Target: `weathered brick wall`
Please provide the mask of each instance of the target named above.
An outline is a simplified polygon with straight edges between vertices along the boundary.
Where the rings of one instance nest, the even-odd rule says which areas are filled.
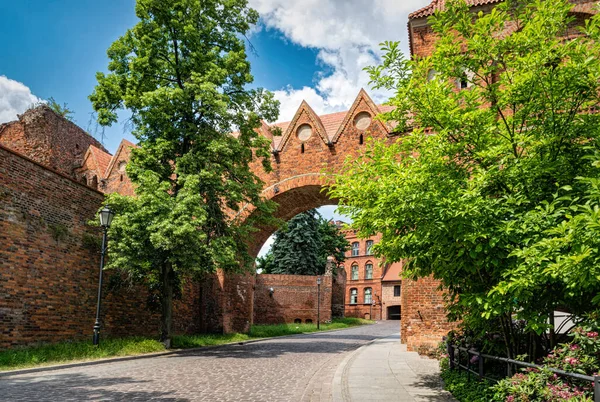
[[[88,240],[101,234],[85,225],[93,217],[104,197],[101,193],[0,146],[0,249],[0,348],[43,342],[53,342],[91,337],[94,322],[98,280],[99,258],[97,252]],[[107,274],[103,301],[104,335],[156,335],[159,325],[157,316],[146,309],[147,293],[140,287],[121,287],[117,290],[109,290],[111,274]],[[175,305],[175,328],[180,331],[193,331],[199,324],[195,313],[198,309],[195,303],[199,296],[199,288],[188,284],[184,300]]]
[[[95,139],[75,124],[59,116],[47,106],[43,105],[33,109],[31,109],[20,115],[18,120],[0,126],[0,145],[10,148],[35,161],[69,176],[74,177],[75,169],[81,166],[83,157],[89,146],[93,145],[105,151],[104,147]]]
[[[317,276],[285,275],[256,275],[256,282],[254,294],[254,324],[269,324],[292,323],[299,318],[303,323],[311,319],[313,323],[317,323]],[[320,322],[331,320],[332,279],[330,276],[323,276],[320,294]],[[273,294],[268,290],[273,287]]]
[[[454,324],[448,322],[442,292],[438,290],[440,282],[430,277],[414,281],[406,279],[402,281],[401,300],[402,311],[401,328],[401,338],[403,343],[407,344],[408,350],[424,353],[437,347],[447,333],[454,328]]]

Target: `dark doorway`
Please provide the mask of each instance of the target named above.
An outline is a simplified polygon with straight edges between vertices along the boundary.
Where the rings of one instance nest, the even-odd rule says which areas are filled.
[[[400,320],[401,318],[401,306],[389,306],[391,307],[387,307],[387,319],[390,320]]]

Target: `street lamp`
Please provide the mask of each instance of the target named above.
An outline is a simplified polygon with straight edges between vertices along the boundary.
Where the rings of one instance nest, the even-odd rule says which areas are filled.
[[[114,212],[107,206],[104,207],[99,214],[100,224],[103,230],[103,236],[101,252],[100,265],[99,282],[96,315],[95,323],[93,329],[93,345],[99,345],[99,341],[100,335],[99,331],[101,326],[100,323],[100,316],[101,302],[103,278],[104,259],[107,247],[107,233],[114,216]]]
[[[321,277],[317,277],[317,295],[318,293],[317,300],[317,330],[321,329],[320,328],[320,291],[321,281]]]

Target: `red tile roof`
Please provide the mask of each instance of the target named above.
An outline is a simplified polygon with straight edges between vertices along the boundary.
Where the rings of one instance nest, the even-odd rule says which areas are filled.
[[[93,145],[90,145],[89,148],[93,158],[95,159],[97,171],[100,175],[104,173],[110,163],[112,156],[108,153],[100,149]]]
[[[389,267],[382,280],[382,281],[386,282],[387,281],[401,281],[401,277],[400,277],[402,269],[402,264],[398,262],[399,263],[394,263]]]
[[[445,6],[445,0],[433,0],[429,5],[409,14],[409,19],[413,19],[430,16],[434,14],[437,10],[443,10]],[[466,0],[467,4],[472,7],[477,6],[502,2],[504,0]]]

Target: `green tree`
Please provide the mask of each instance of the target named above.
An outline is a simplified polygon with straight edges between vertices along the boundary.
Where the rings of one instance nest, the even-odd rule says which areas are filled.
[[[67,103],[63,103],[62,105],[56,101],[53,97],[50,97],[47,101],[47,106],[48,106],[56,113],[61,116],[70,121],[73,121],[74,116],[74,112],[70,109],[68,107]]]
[[[275,270],[276,266],[275,267],[275,262],[272,250],[269,250],[265,255],[261,257],[257,257],[256,262],[256,268],[260,273],[265,274],[273,274]]]
[[[573,267],[565,272],[564,249],[549,253],[545,248],[549,237],[558,243],[558,232],[571,213],[554,208],[566,190],[575,204],[583,202],[587,188],[578,176],[597,177],[585,155],[598,148],[600,116],[595,113],[600,92],[599,19],[595,16],[583,28],[585,35],[577,35],[569,12],[572,6],[566,0],[506,1],[488,13],[473,14],[464,1],[447,1],[447,12],[439,12],[429,20],[439,39],[431,56],[405,59],[394,41],[383,43],[383,64],[368,69],[374,86],[395,91],[390,103],[397,108],[381,117],[397,122],[406,135],[392,146],[373,141],[360,159],[348,162],[332,191],[363,236],[383,233],[377,250],[391,261],[407,260],[404,275],[414,278],[432,275],[441,281],[448,294],[449,318],[463,320],[465,326],[483,333],[497,323],[502,329],[508,356],[527,353],[515,337],[514,317],[526,320],[526,329],[541,335],[548,327],[547,318],[555,308],[568,308],[575,313],[598,306],[588,303],[600,290],[600,278],[591,263],[579,264],[583,249],[569,260]],[[569,245],[599,246],[597,238]],[[553,260],[564,264],[549,271]],[[582,270],[578,275],[562,274]]]
[[[117,111],[123,108],[129,111],[134,134],[141,147],[133,150],[127,172],[135,186],[136,198],[110,194],[107,201],[117,212],[110,230],[111,237],[109,267],[124,270],[135,280],[142,281],[158,292],[161,303],[161,340],[170,346],[173,296],[185,276],[197,276],[216,269],[237,270],[251,265],[245,241],[252,225],[238,213],[241,205],[252,204],[267,217],[273,207],[260,197],[263,184],[248,168],[252,159],[262,159],[265,168],[269,168],[269,154],[265,139],[258,136],[254,129],[260,126],[261,119],[272,121],[277,118],[278,106],[271,94],[261,89],[247,89],[252,77],[243,39],[259,15],[247,6],[247,0],[138,0],[135,9],[139,22],[109,47],[109,74],[97,73],[98,84],[90,97],[101,124],[108,125],[117,122]],[[238,130],[236,135],[231,134],[233,126]]]
[[[345,253],[348,249],[349,245],[345,237],[333,223],[323,218],[315,209],[297,215],[289,221],[285,227],[276,232],[274,242],[270,251],[264,258],[257,261],[259,267],[263,269],[265,273],[305,275],[323,275],[327,267],[327,259],[331,256],[338,265],[345,260]]]

